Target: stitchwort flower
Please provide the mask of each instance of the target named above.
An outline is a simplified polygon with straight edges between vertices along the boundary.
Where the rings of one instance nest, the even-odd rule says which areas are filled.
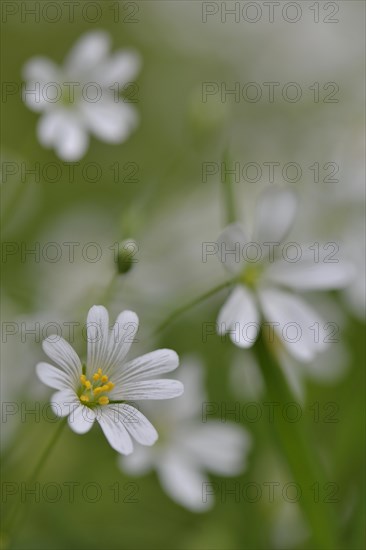
[[[118,317],[112,329],[109,328],[109,318],[107,310],[102,306],[93,306],[89,312],[87,320],[87,360],[83,365],[74,349],[62,338],[49,336],[43,343],[43,349],[48,356],[57,366],[42,362],[37,365],[37,373],[42,382],[58,391],[51,398],[52,409],[59,416],[68,416],[68,424],[75,433],[82,434],[88,432],[96,419],[113,449],[123,454],[130,454],[133,450],[132,438],[143,445],[153,445],[159,437],[156,430],[143,414],[126,401],[153,399],[168,399],[180,396],[183,392],[183,384],[176,380],[153,378],[159,375],[172,371],[178,367],[179,360],[176,352],[166,349],[157,350],[129,361],[125,359],[138,328],[138,317],[133,311],[124,311]]]
[[[126,140],[137,125],[138,119],[135,109],[122,98],[119,92],[123,90],[137,74],[140,67],[140,58],[136,52],[129,50],[118,50],[113,55],[109,54],[111,40],[108,33],[99,30],[89,32],[81,36],[69,53],[61,67],[46,57],[33,57],[23,67],[23,77],[26,82],[23,92],[24,101],[31,110],[43,113],[38,123],[37,132],[40,143],[47,148],[54,148],[58,156],[65,161],[77,161],[86,153],[89,141],[89,132],[104,141],[111,143],[120,143]]]
[[[281,348],[283,347],[299,361],[308,362],[327,347],[327,338],[326,324],[320,315],[298,294],[300,291],[331,290],[345,287],[351,282],[354,275],[354,267],[344,258],[332,257],[330,261],[316,255],[310,246],[292,242],[286,244],[284,240],[293,225],[297,211],[297,199],[292,189],[268,188],[260,197],[254,215],[254,231],[249,239],[241,225],[237,223],[232,224],[223,231],[217,242],[217,253],[220,260],[231,273],[235,275],[236,284],[228,299],[219,312],[217,327],[219,335],[230,333],[231,340],[240,348],[251,348],[258,335],[261,319],[265,320],[262,327],[267,330],[269,338]]]

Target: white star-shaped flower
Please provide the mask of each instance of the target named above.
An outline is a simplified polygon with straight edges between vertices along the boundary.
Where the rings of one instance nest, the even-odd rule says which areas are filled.
[[[129,454],[134,450],[131,436],[142,445],[153,445],[158,437],[156,430],[143,414],[133,406],[126,403],[128,401],[151,399],[168,399],[180,396],[183,392],[183,384],[176,380],[152,378],[178,368],[179,360],[175,351],[165,349],[157,350],[127,362],[125,359],[138,328],[138,316],[132,311],[123,311],[110,331],[108,311],[102,306],[93,306],[89,312],[87,320],[87,356],[86,365],[82,364],[74,349],[61,337],[48,337],[43,343],[44,352],[56,363],[57,367],[45,362],[37,364],[37,373],[42,382],[58,391],[51,398],[52,409],[59,416],[68,416],[68,422],[72,430],[79,434],[88,432],[96,419],[113,449],[123,454]]]
[[[184,395],[172,403],[159,403],[157,407],[149,407],[149,415],[153,416],[161,434],[161,440],[152,448],[137,446],[132,457],[120,457],[119,464],[121,469],[132,475],[141,475],[153,469],[157,472],[162,488],[176,502],[195,512],[205,511],[213,507],[215,490],[206,473],[207,471],[222,476],[234,476],[240,474],[246,467],[248,454],[252,445],[251,437],[244,427],[233,422],[210,418],[211,413],[203,414],[203,410],[211,411],[212,405],[218,405],[207,402],[203,386],[203,371],[201,363],[193,358],[188,358],[181,367],[180,373],[185,389]]]
[[[306,362],[312,360],[317,353],[327,348],[325,323],[321,316],[298,295],[297,291],[340,289],[350,283],[354,274],[353,266],[342,258],[327,264],[322,257],[317,261],[310,246],[293,242],[285,244],[284,239],[292,227],[297,210],[297,199],[292,190],[273,187],[267,190],[260,196],[254,215],[254,230],[251,238],[248,238],[240,224],[234,223],[225,229],[218,240],[218,256],[229,272],[236,276],[237,283],[219,313],[217,324],[218,333],[222,335],[228,332],[233,343],[242,348],[248,348],[253,345],[260,326],[267,329],[270,338],[276,336],[296,359]],[[268,325],[260,324],[262,320]]]
[[[120,50],[111,55],[109,53],[111,40],[109,34],[103,31],[92,31],[81,36],[69,53],[61,67],[46,57],[34,57],[27,62],[23,69],[23,77],[26,82],[23,92],[23,98],[28,107],[34,111],[43,113],[38,124],[37,133],[40,143],[47,148],[54,148],[58,156],[65,161],[77,161],[84,155],[88,147],[90,132],[101,140],[111,143],[120,143],[126,140],[139,121],[134,108],[120,97],[119,91],[135,77],[140,67],[140,58],[136,52],[128,50]]]

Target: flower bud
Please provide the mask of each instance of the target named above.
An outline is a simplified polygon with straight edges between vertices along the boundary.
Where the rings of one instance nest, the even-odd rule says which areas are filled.
[[[117,265],[118,273],[125,274],[130,271],[133,266],[138,260],[137,258],[138,246],[135,240],[131,239],[126,239],[119,243],[117,259]]]

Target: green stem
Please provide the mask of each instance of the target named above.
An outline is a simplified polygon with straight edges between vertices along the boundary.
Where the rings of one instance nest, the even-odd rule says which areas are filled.
[[[34,469],[28,481],[29,484],[34,483],[36,480],[50,453],[57,442],[68,420],[65,417],[59,424],[52,437],[48,443]],[[26,505],[19,517],[20,508],[21,500],[15,506],[13,511],[3,532],[5,542],[10,541],[12,537],[12,534],[17,523],[17,519],[19,522],[25,514],[27,507]]]
[[[223,164],[225,172],[225,176],[223,182],[223,192],[225,208],[225,226],[235,222],[237,218],[236,213],[234,192],[233,191],[233,182],[231,170],[230,165],[230,156],[227,150],[223,156]]]
[[[14,214],[19,207],[19,203],[25,190],[29,185],[29,180],[23,181],[19,179],[15,182],[10,182],[9,187],[16,187],[8,203],[5,211],[3,212],[1,222],[1,230],[5,231],[10,220],[12,220]],[[19,156],[13,160],[18,161],[25,160],[31,161],[34,156],[34,149],[33,147],[35,139],[35,130],[28,134],[27,133],[25,142],[18,144],[18,152],[20,148]],[[4,183],[4,190],[6,186]]]
[[[156,335],[162,331],[171,323],[184,313],[201,302],[207,299],[225,288],[227,288],[233,284],[233,279],[228,281],[224,282],[198,297],[189,303],[177,309],[168,316],[154,331],[154,335]]]
[[[284,414],[275,414],[271,426],[271,431],[280,452],[284,457],[296,482],[301,489],[300,505],[311,529],[315,547],[323,550],[337,548],[338,541],[336,523],[334,515],[333,504],[326,503],[322,497],[318,498],[315,495],[314,487],[318,487],[321,492],[328,481],[315,454],[307,433],[301,423],[297,422],[289,423]],[[295,401],[274,355],[264,341],[263,333],[254,348],[266,382],[268,399],[277,406],[277,410],[282,410],[285,405]]]
[[[37,479],[40,472],[47,459],[49,454],[54,446],[58,440],[67,422],[67,418],[63,418],[60,422],[52,437],[49,442],[39,460],[30,478],[30,483],[34,482]]]
[[[102,293],[99,299],[99,304],[104,305],[108,308],[108,306],[112,300],[113,294],[114,293],[117,282],[119,275],[117,271],[117,265],[115,265],[115,272],[111,279]]]

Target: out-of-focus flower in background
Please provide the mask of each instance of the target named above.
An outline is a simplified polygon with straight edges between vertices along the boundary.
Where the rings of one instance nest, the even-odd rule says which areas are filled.
[[[174,380],[149,378],[177,369],[179,362],[177,354],[171,350],[158,350],[125,363],[123,363],[138,329],[138,318],[134,312],[124,311],[118,317],[112,330],[109,329],[109,314],[103,306],[93,306],[89,311],[87,325],[88,348],[86,365],[82,365],[78,356],[70,345],[61,337],[48,337],[43,343],[43,350],[59,367],[43,362],[37,364],[37,373],[42,382],[58,391],[52,396],[51,402],[55,414],[63,417],[68,416],[68,422],[73,431],[80,434],[88,432],[96,419],[113,449],[124,454],[130,454],[133,450],[131,436],[142,445],[153,445],[158,437],[156,430],[143,414],[123,401],[145,399],[167,399],[179,396],[184,391],[181,382]]]
[[[242,227],[236,223],[227,227],[220,236],[218,242],[218,255],[220,260],[230,272],[238,276],[238,283],[221,309],[218,318],[218,334],[230,333],[231,340],[238,346],[244,348],[250,348],[256,339],[253,335],[248,336],[248,327],[258,332],[261,316],[272,325],[275,333],[289,353],[301,361],[311,361],[317,353],[323,351],[327,346],[322,336],[316,339],[310,327],[314,326],[322,333],[325,324],[320,315],[300,297],[296,295],[296,291],[328,290],[346,287],[350,282],[354,274],[353,266],[343,258],[336,263],[324,263],[322,258],[316,259],[313,252],[300,243],[287,243],[296,247],[296,262],[288,253],[279,255],[278,250],[293,225],[297,210],[296,197],[291,189],[280,189],[273,187],[267,189],[260,197],[257,204],[252,238],[248,239]],[[296,323],[300,331],[299,337],[287,337],[283,330],[291,323]],[[250,247],[254,247],[255,260],[251,259]],[[255,259],[259,250],[259,260]],[[287,288],[293,291],[288,293]]]
[[[153,409],[148,407],[154,421],[158,427],[161,438],[153,448],[137,446],[132,458],[123,456],[119,462],[121,469],[132,475],[141,475],[153,469],[157,472],[161,485],[167,494],[178,503],[195,512],[206,511],[214,505],[214,495],[205,471],[224,476],[236,476],[246,469],[247,456],[251,448],[251,436],[243,427],[231,422],[223,423],[219,420],[205,419],[203,413],[205,398],[202,363],[196,358],[190,357],[184,360],[180,370],[180,376],[185,388],[185,394],[174,402],[174,407],[166,403],[161,403]]]
[[[125,50],[116,51],[113,55],[109,54],[111,39],[107,32],[93,31],[83,35],[76,43],[66,58],[63,66],[59,67],[51,60],[45,57],[34,57],[27,62],[23,69],[23,77],[26,83],[23,93],[23,98],[28,107],[34,111],[43,113],[36,128],[39,142],[46,148],[54,148],[58,156],[65,161],[77,161],[84,155],[88,147],[90,132],[101,140],[111,143],[120,143],[126,140],[138,123],[137,111],[121,97],[121,92],[137,74],[140,67],[140,58],[136,52]]]

